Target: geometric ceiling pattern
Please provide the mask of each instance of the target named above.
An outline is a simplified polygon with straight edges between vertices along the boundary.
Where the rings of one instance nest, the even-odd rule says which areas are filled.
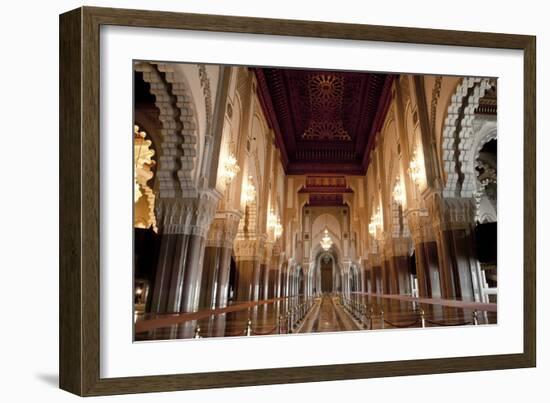
[[[344,77],[340,75],[322,74],[313,74],[308,77],[309,108],[310,108],[309,121],[306,129],[301,137],[305,140],[331,140],[351,141],[351,137],[343,127],[342,116],[342,106],[344,87]]]
[[[368,165],[370,148],[374,145],[374,138],[382,123],[388,108],[391,94],[391,84],[396,75],[355,72],[311,70],[307,69],[253,68],[258,84],[257,90],[259,98],[269,123],[275,132],[276,140],[281,151],[286,174],[364,174]]]

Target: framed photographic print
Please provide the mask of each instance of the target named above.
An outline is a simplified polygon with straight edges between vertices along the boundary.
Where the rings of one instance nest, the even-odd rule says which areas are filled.
[[[84,396],[528,367],[536,366],[535,286],[535,38],[530,36],[82,7],[60,16],[60,388]]]

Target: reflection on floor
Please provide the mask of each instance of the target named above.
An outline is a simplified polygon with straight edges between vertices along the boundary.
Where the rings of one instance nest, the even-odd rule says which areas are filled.
[[[295,332],[302,333],[333,332],[351,330],[361,330],[361,327],[357,326],[351,318],[349,314],[346,313],[344,309],[339,303],[337,297],[329,295],[323,295],[321,298],[317,299],[315,307],[310,314],[306,316],[302,325]]]
[[[421,299],[403,296],[358,293],[354,293],[347,297],[340,294],[325,294],[309,299],[299,296],[251,302],[235,303],[225,308],[191,313],[156,315],[135,315],[135,341],[178,339],[210,337],[257,336],[298,333],[334,332],[356,330],[374,330],[381,329],[450,326],[485,325],[497,323],[496,304],[483,304],[451,300]]]

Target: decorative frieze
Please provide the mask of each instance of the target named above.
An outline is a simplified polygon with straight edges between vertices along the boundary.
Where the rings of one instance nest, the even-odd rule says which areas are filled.
[[[210,80],[206,68],[205,64],[197,64],[198,71],[201,88],[203,89],[203,93],[205,101],[206,123],[206,135],[211,137],[212,133],[212,118],[213,114],[212,99],[212,94],[210,84]]]
[[[434,134],[436,129],[436,118],[437,106],[439,101],[441,90],[442,81],[443,77],[441,76],[436,76],[434,84],[432,91],[431,105],[430,110],[430,129],[432,134]]]

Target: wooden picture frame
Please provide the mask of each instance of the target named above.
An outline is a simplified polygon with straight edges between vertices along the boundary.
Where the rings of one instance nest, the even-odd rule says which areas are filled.
[[[536,42],[534,36],[349,24],[162,12],[83,7],[60,15],[60,388],[82,396],[101,395],[319,381],[531,367],[536,366],[536,286],[536,149],[535,136]],[[524,305],[523,354],[512,354],[315,366],[116,378],[100,378],[99,251],[100,229],[99,118],[100,28],[107,25],[211,31],[227,33],[244,33],[426,44],[523,50],[524,54],[524,258]]]

